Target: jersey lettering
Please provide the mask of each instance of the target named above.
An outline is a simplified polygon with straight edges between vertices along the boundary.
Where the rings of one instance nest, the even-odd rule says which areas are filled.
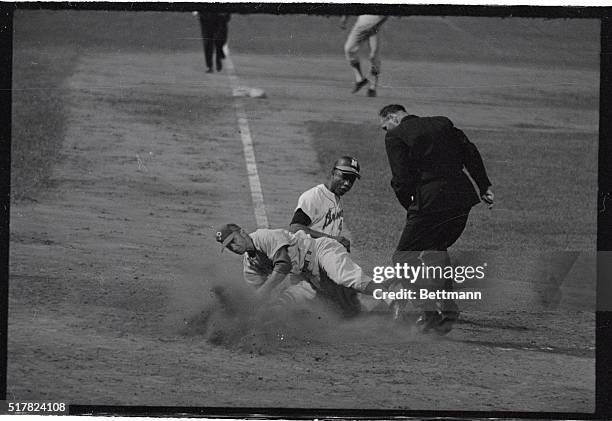
[[[341,235],[342,231],[343,211],[339,199],[335,198],[333,193],[327,189],[324,184],[320,184],[304,192],[299,198],[296,210],[300,210],[312,221],[307,226],[311,229],[321,232],[328,235],[336,236]]]
[[[324,218],[323,226],[323,230],[324,229],[331,224],[336,220],[341,219],[343,216],[343,209],[340,209],[337,211],[335,213],[333,208],[329,208]],[[341,229],[341,224],[340,226],[340,231]]]

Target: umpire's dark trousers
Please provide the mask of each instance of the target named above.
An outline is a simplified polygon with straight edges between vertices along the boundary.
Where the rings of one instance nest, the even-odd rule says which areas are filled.
[[[210,15],[200,14],[200,24],[204,47],[205,60],[207,68],[213,68],[213,51],[216,55],[216,60],[218,64],[224,57],[223,47],[227,41],[228,33],[228,23],[226,19],[222,17],[211,17]]]
[[[460,236],[465,228],[471,207],[464,209],[450,209],[424,213],[411,213],[407,215],[406,223],[393,258],[394,263],[414,265],[439,266],[443,267],[450,266],[451,261],[447,250]],[[452,291],[453,286],[453,279],[421,279],[416,281],[416,286],[431,288],[441,288]]]

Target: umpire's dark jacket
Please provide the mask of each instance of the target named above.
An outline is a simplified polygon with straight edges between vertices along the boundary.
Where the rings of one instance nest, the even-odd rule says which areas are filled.
[[[386,149],[392,174],[391,186],[400,202],[409,213],[425,213],[455,209],[468,209],[480,202],[480,197],[491,184],[488,178],[479,152],[474,144],[446,117],[421,117],[410,115],[403,118],[398,126],[388,131],[385,138]],[[461,170],[465,167],[481,192],[479,196],[467,175]]]

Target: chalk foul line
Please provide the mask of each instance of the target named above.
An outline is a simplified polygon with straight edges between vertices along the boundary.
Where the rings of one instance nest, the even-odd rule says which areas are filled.
[[[265,206],[262,188],[258,173],[253,143],[244,104],[239,95],[240,89],[240,85],[239,80],[236,74],[234,65],[229,52],[227,45],[224,48],[226,59],[226,67],[227,73],[231,86],[233,95],[235,99],[234,103],[243,149],[251,194],[254,207],[255,220],[258,228],[268,228],[268,221]]]

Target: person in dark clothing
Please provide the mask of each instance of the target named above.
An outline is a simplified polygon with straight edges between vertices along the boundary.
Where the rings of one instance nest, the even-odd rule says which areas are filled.
[[[223,48],[227,41],[228,35],[228,24],[230,17],[230,13],[212,13],[200,11],[198,12],[204,48],[205,60],[208,74],[213,72],[213,54],[215,57],[216,67],[217,71],[221,71],[223,67],[222,60],[225,59]]]
[[[447,117],[421,117],[407,113],[403,105],[391,104],[382,108],[379,113],[380,127],[386,131],[385,146],[392,174],[391,185],[399,202],[407,211],[406,223],[393,258],[393,263],[450,267],[450,259],[447,249],[456,242],[465,228],[471,208],[481,201],[493,206],[494,195],[479,151],[461,130],[455,127]],[[434,330],[440,333],[447,333],[458,318],[459,310],[453,300],[434,302],[428,301],[416,303],[424,312],[417,322],[424,331]],[[437,289],[452,290],[453,279],[427,279],[424,286]],[[477,192],[469,177],[477,186]]]

